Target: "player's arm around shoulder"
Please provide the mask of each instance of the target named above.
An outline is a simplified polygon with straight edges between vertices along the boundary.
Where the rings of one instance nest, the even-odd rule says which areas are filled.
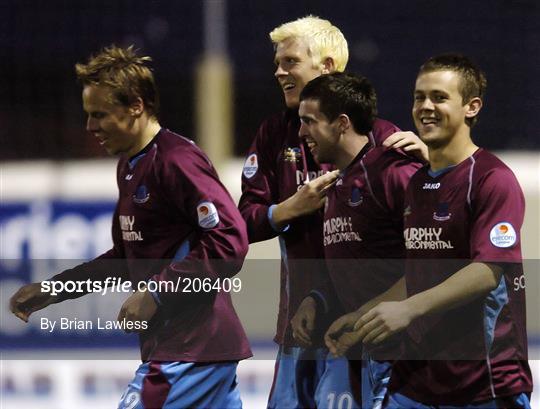
[[[429,154],[427,145],[414,133],[410,131],[396,131],[382,142],[382,146],[396,150],[401,150],[407,154],[411,155],[426,164],[429,160]]]
[[[401,154],[401,153],[394,151],[393,156],[382,171],[383,182],[386,188],[387,197],[392,197],[392,206],[397,208],[402,209],[405,198],[405,192],[406,192],[411,179],[424,164],[420,160],[415,157]]]
[[[398,150],[388,149],[384,147],[376,147],[365,159],[366,177],[372,189],[378,203],[383,207],[387,208],[393,214],[395,218],[403,219],[403,206],[408,185],[412,177],[423,165],[421,161]]]

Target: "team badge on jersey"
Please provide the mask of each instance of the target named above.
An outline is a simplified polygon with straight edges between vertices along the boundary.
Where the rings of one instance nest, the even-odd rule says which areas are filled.
[[[212,202],[201,202],[197,207],[198,222],[200,227],[204,229],[209,229],[215,227],[219,222],[219,216],[216,208]]]
[[[510,247],[514,245],[517,239],[517,235],[514,228],[511,224],[506,222],[496,224],[491,230],[490,233],[490,240],[493,245],[500,248],[506,248]]]
[[[254,176],[256,173],[258,169],[258,160],[257,156],[254,152],[253,154],[249,155],[244,164],[243,171],[243,175],[248,179]]]
[[[446,202],[442,202],[444,203],[439,203],[436,210],[433,214],[433,219],[437,221],[445,221],[450,219],[452,214],[449,211],[449,204]]]
[[[133,196],[133,201],[140,204],[144,203],[148,201],[150,196],[145,185],[140,185],[139,187],[138,185],[136,192]]]
[[[409,205],[407,206],[406,206],[404,210],[403,215],[404,218],[407,217],[412,214],[412,210],[410,205]]]
[[[363,196],[360,188],[355,186],[351,190],[351,196],[348,201],[348,205],[351,207],[355,207],[360,205],[363,201]]]
[[[283,157],[285,162],[295,163],[299,162],[302,157],[301,149],[297,147],[291,148],[292,147],[287,147],[284,151]]]

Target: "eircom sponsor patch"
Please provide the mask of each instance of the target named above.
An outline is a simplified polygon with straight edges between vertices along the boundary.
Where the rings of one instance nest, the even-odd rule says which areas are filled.
[[[516,243],[517,237],[515,230],[511,224],[506,222],[496,224],[491,230],[490,233],[490,239],[492,244],[497,247],[502,248],[506,248],[510,247]]]
[[[249,179],[255,175],[258,169],[258,160],[257,156],[254,152],[253,154],[249,155],[246,160],[244,164],[243,171],[244,176]]]
[[[197,207],[197,211],[198,219],[199,226],[205,229],[209,229],[215,227],[219,222],[219,216],[216,208],[212,202],[201,202]]]

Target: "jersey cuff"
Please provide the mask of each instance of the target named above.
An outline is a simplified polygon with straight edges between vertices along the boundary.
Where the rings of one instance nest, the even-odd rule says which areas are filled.
[[[147,291],[149,291],[153,298],[157,305],[158,306],[162,306],[163,304],[159,297],[159,295],[157,291],[152,291],[148,290],[148,286],[147,288]],[[148,280],[148,284],[150,282],[156,283],[155,282],[154,280]],[[153,287],[157,288],[158,286],[156,285]]]
[[[323,314],[327,314],[329,311],[329,307],[327,302],[325,298],[322,293],[316,290],[313,290],[307,295],[312,297],[315,301],[317,306],[317,310],[323,313]]]
[[[274,208],[278,205],[272,204],[268,209],[267,215],[269,223],[273,229],[275,231],[278,233],[282,233],[287,231],[290,227],[290,225],[288,224],[282,228],[280,229],[277,227],[273,221],[273,212]]]

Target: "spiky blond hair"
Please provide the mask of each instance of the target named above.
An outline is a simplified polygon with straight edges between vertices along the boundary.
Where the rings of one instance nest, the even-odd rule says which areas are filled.
[[[317,66],[322,63],[328,58],[332,58],[334,65],[336,71],[341,72],[345,70],[349,55],[347,42],[342,32],[329,21],[312,15],[309,15],[293,21],[282,24],[269,33],[270,38],[273,44],[276,45],[290,38],[303,39],[307,42],[309,52],[313,61],[313,65]]]

